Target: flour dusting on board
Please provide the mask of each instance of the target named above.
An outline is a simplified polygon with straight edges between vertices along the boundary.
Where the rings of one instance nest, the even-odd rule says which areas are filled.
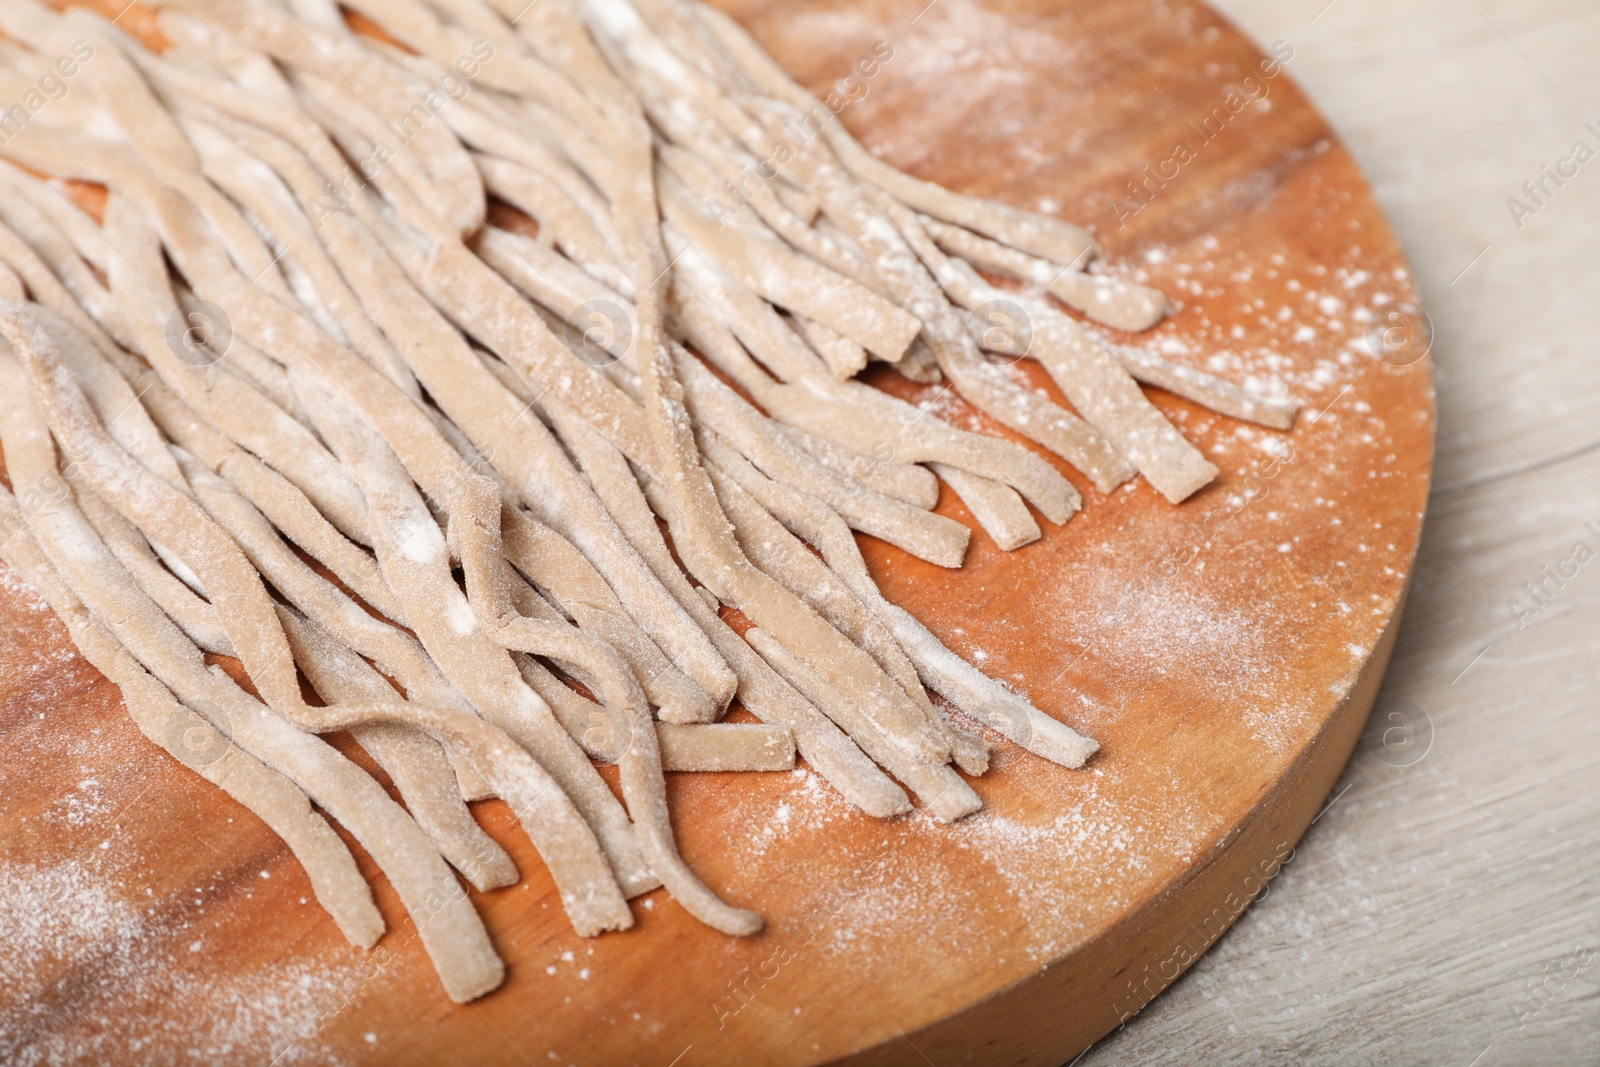
[[[1105,891],[1101,896],[1104,907],[1114,910],[1128,906],[1110,887],[1127,885],[1128,872],[1147,870],[1147,863],[1133,846],[1143,829],[1136,821],[1086,813],[1084,809],[1060,812],[1041,824],[1028,822],[987,808],[962,824],[955,843],[991,864],[1016,899],[1021,913],[1028,918],[1030,937],[1024,949],[1032,960],[1050,960],[1068,948],[1076,930],[1081,930],[1086,918],[1074,897],[1062,893],[1038,872],[1055,864],[1080,861],[1079,857],[1094,855],[1096,876]]]
[[[333,1000],[345,971],[337,961],[309,958],[221,976],[193,969],[204,962],[194,944],[214,953],[224,948],[214,941],[189,940],[182,923],[163,922],[161,914],[121,894],[114,879],[85,860],[69,859],[50,866],[0,862],[0,929],[7,931],[0,949],[0,1061],[20,1067],[68,1062],[190,1062],[210,1064],[256,1064],[270,1060],[279,1065],[340,1063],[317,1038],[325,1006]]]
[[[1080,775],[1053,767],[1026,767],[1016,771],[1029,776],[1036,803],[1024,812],[1004,799],[954,824],[939,823],[924,807],[901,819],[874,825],[878,846],[869,856],[831,845],[842,822],[860,818],[809,768],[791,772],[780,798],[746,812],[758,828],[747,838],[736,835],[719,845],[749,876],[764,880],[791,878],[803,868],[816,891],[794,930],[777,929],[773,934],[800,953],[831,956],[868,971],[883,961],[883,945],[913,946],[978,965],[996,952],[1036,961],[1054,959],[1087,933],[1102,914],[1132,905],[1118,894],[1131,875],[1149,872],[1152,861],[1174,866],[1187,861],[1190,843],[1203,829],[1193,818],[1156,823],[1140,805],[1109,805],[1098,788],[1108,772],[1095,768]],[[1026,918],[1022,929],[983,932],[984,917],[1010,909]],[[971,936],[954,941],[941,939],[953,914],[971,915]],[[1013,746],[1001,741],[997,760],[1015,766]],[[1091,893],[1096,906],[1084,908],[1084,892]],[[1168,787],[1152,785],[1152,798]]]
[[[26,608],[39,614],[46,614],[50,612],[49,606],[40,593],[30,584],[24,580],[14,571],[8,567],[0,568],[0,586],[17,599]]]
[[[822,832],[837,821],[851,817],[858,812],[819,776],[802,766],[785,775],[792,786],[780,801],[769,810],[764,818],[756,819],[756,812],[752,810],[751,830],[740,841],[730,843],[754,862],[770,857],[779,861],[792,849],[794,840]]]

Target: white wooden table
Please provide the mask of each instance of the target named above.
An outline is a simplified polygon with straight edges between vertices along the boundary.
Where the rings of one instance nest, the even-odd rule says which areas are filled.
[[[1212,0],[1264,45],[1284,39],[1296,49],[1290,68],[1362,161],[1411,258],[1436,329],[1440,426],[1435,488],[1407,615],[1384,690],[1363,743],[1326,809],[1269,892],[1176,986],[1080,1059],[1081,1064],[1433,1064],[1472,1067],[1531,1064],[1600,1064],[1600,486],[1600,3],[1574,0]],[[1546,167],[1577,173],[1530,199]],[[1596,156],[1582,168],[1570,157],[1580,139]],[[1541,604],[1527,598],[1526,583],[1545,584]]]

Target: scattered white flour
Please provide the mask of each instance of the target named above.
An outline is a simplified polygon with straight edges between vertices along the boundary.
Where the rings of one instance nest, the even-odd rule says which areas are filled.
[[[18,1067],[69,1062],[189,1062],[208,1065],[257,1064],[270,1060],[278,1065],[338,1063],[330,1049],[317,1038],[325,1014],[337,1008],[361,979],[352,966],[356,953],[341,953],[342,959],[301,958],[248,972],[217,974],[213,957],[225,946],[182,937],[187,919],[167,920],[165,911],[123,896],[113,876],[78,858],[47,866],[0,861],[0,929],[7,931],[0,945],[0,1061]]]
[[[99,779],[89,776],[81,781],[75,789],[65,794],[43,814],[46,820],[60,820],[73,827],[82,828],[98,817],[112,811],[112,806]]]

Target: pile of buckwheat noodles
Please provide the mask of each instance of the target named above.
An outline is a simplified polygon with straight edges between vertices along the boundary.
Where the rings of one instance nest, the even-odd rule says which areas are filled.
[[[574,929],[586,936],[631,925],[628,899],[661,884],[700,921],[729,934],[755,933],[760,917],[723,901],[676,853],[662,771],[788,769],[798,754],[856,807],[885,818],[920,804],[949,822],[981,806],[964,777],[986,771],[989,746],[946,706],[1049,760],[1078,768],[1097,746],[956,656],[874,586],[852,531],[870,533],[936,565],[959,567],[970,531],[932,511],[942,478],[1002,549],[1028,543],[1081,506],[1074,487],[1034,450],[968,431],[854,379],[872,360],[951,386],[974,405],[1111,489],[1138,474],[1178,503],[1217,474],[1138,388],[1152,382],[1227,414],[1287,428],[1295,407],[1123,346],[1049,300],[1120,331],[1148,329],[1167,312],[1160,293],[1086,270],[1096,248],[1078,227],[919,181],[878,161],[730,20],[694,0],[345,0],[251,0],[155,5],[156,50],[89,11],[0,0],[0,98],[24,101],[4,117],[0,193],[0,433],[12,490],[0,490],[5,560],[43,592],[85,657],[118,685],[141,731],[260,816],[288,843],[345,936],[370,947],[385,928],[351,853],[312,804],[343,824],[377,862],[412,915],[449,996],[464,1002],[498,986],[505,970],[456,874],[483,890],[519,880],[510,858],[475,823],[465,800],[497,796],[509,804],[549,868]],[[983,349],[1041,361],[1077,414],[1016,383]],[[347,729],[397,785],[406,807],[318,735]],[[85,216],[58,183],[68,179],[105,187],[103,218]],[[1026,315],[1029,337],[990,326],[999,302]],[[207,663],[206,653],[236,657],[252,688]],[[538,223],[502,229],[492,198]],[[591,760],[619,765],[620,803]],[[720,722],[735,696],[760,723]],[[754,623],[741,637],[718,613],[726,605]]]

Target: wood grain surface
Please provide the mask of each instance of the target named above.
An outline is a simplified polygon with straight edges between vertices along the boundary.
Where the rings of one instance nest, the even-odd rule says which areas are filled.
[[[1224,471],[1217,484],[1175,509],[1141,481],[1104,498],[1073,473],[1087,508],[1022,551],[1002,554],[979,533],[962,571],[946,573],[865,538],[869,561],[889,597],[923,618],[949,645],[1105,746],[1084,772],[1063,771],[1001,742],[992,773],[975,781],[986,810],[952,828],[919,814],[884,824],[850,811],[814,774],[673,776],[669,789],[684,855],[712,883],[769,918],[761,937],[735,942],[700,927],[659,891],[635,903],[636,928],[586,942],[569,931],[546,873],[498,801],[476,806],[483,823],[518,859],[523,883],[475,898],[512,971],[504,988],[464,1008],[447,1002],[387,883],[376,881],[391,931],[370,954],[349,948],[311,899],[304,875],[262,825],[138,737],[112,687],[76,657],[61,628],[14,577],[0,573],[0,914],[16,930],[0,982],[0,1047],[10,1059],[108,1062],[790,1064],[832,1061],[1062,1063],[1144,1005],[1274,884],[1354,745],[1391,647],[1427,500],[1433,441],[1432,368],[1420,340],[1379,360],[1369,340],[1418,326],[1383,316],[1414,293],[1404,259],[1357,166],[1291,81],[1292,55],[1275,64],[1204,5],[1120,0],[736,5],[732,10],[798,77],[822,89],[885,41],[893,56],[855,83],[840,118],[890,161],[927,178],[1097,225],[1113,268],[1164,288],[1178,312],[1142,344],[1244,381],[1282,384],[1308,407],[1291,435],[1260,431],[1154,391],[1156,400]],[[963,424],[991,426],[943,389],[883,377],[878,381]],[[939,510],[969,519],[948,491]],[[1053,393],[1036,366],[1014,368]]]

